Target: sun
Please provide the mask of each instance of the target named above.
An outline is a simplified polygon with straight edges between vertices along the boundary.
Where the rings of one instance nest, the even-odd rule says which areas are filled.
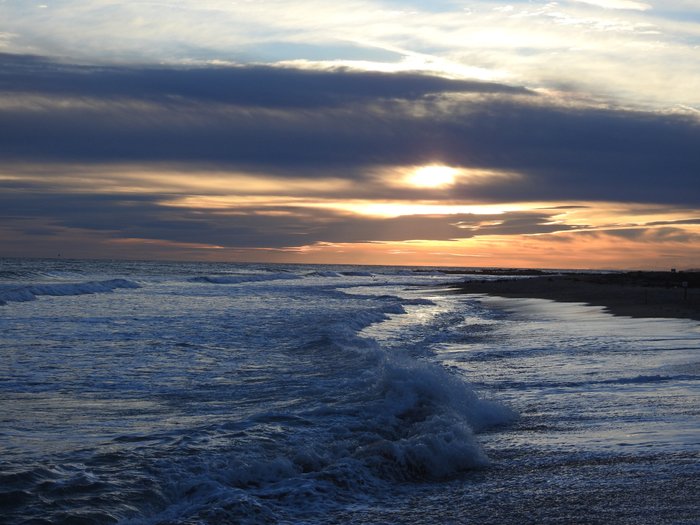
[[[447,166],[441,165],[426,165],[418,168],[408,175],[405,180],[409,184],[415,187],[424,188],[440,188],[453,185],[460,170]]]

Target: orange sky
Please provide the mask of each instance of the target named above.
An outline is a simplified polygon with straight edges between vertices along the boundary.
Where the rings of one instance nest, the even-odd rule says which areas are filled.
[[[130,201],[168,188],[153,206],[165,217],[177,218],[185,214],[235,226],[238,217],[271,218],[273,233],[277,233],[289,219],[299,219],[301,224],[358,221],[358,228],[366,228],[367,239],[342,240],[320,240],[304,243],[305,232],[288,234],[295,244],[252,247],[232,247],[222,243],[183,241],[144,236],[126,236],[117,231],[102,231],[36,222],[31,250],[10,226],[0,227],[0,236],[11,254],[13,244],[26,255],[45,257],[81,257],[185,259],[225,261],[495,267],[646,269],[693,268],[700,259],[700,222],[687,219],[700,216],[700,211],[691,208],[606,202],[527,202],[479,203],[455,202],[448,198],[451,186],[479,183],[488,178],[507,181],[517,174],[477,172],[441,165],[388,168],[384,173],[374,172],[371,181],[379,187],[416,191],[426,199],[351,198],[339,198],[337,194],[353,194],[350,182],[337,179],[282,179],[272,176],[215,172],[187,173],[170,172],[161,167],[144,173],[135,168],[93,170],[90,178],[80,174],[77,167],[66,176],[54,176],[52,184],[63,192],[112,195],[122,194],[127,209]],[[426,220],[453,228],[443,233],[430,229],[412,232],[411,226]],[[406,238],[392,239],[392,235],[402,235]]]

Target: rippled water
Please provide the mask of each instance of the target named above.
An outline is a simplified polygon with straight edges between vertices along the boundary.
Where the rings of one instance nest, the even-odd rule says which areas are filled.
[[[691,321],[616,319],[593,307],[534,300],[511,300],[450,294],[444,285],[460,277],[409,268],[384,268],[0,260],[0,454],[0,522],[13,523],[697,523],[700,506],[700,329]]]

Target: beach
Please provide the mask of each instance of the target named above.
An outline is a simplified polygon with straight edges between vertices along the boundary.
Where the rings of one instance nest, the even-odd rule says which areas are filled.
[[[612,315],[646,318],[680,318],[700,320],[700,272],[635,272],[603,273],[583,272],[560,274],[545,274],[541,272],[521,272],[515,271],[495,280],[491,272],[483,272],[488,278],[473,275],[455,287],[460,293],[473,294],[485,294],[513,298],[537,298],[565,302],[584,303],[603,307]]]

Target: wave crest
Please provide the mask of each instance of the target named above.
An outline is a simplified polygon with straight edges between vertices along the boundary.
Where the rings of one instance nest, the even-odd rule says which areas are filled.
[[[200,276],[189,279],[190,282],[198,283],[221,284],[238,284],[252,282],[259,282],[279,280],[294,280],[302,278],[298,275],[287,273],[272,273],[270,274],[240,274],[222,275]]]
[[[108,293],[112,292],[116,289],[136,289],[141,287],[138,283],[124,279],[113,279],[102,281],[92,281],[80,283],[59,283],[13,286],[0,288],[0,306],[9,302],[23,302],[36,300],[37,296],[73,296],[100,293]]]

